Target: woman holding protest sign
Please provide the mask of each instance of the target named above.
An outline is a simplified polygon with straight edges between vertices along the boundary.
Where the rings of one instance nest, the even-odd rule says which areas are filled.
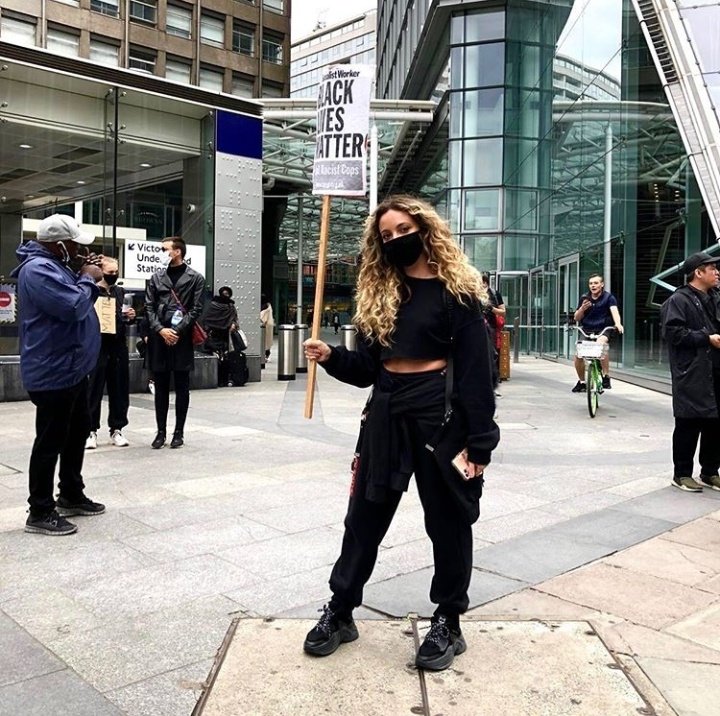
[[[446,669],[466,647],[458,619],[469,607],[468,592],[472,568],[472,524],[478,519],[483,473],[500,436],[493,419],[494,409],[490,346],[480,305],[488,299],[479,276],[451,236],[448,226],[426,202],[402,194],[384,200],[367,220],[363,237],[354,322],[359,332],[356,352],[311,339],[304,343],[307,357],[317,361],[331,376],[357,387],[374,386],[363,414],[353,467],[353,478],[341,553],[329,579],[332,597],[317,625],[308,634],[303,647],[307,653],[324,657],[359,636],[351,612],[362,603],[363,588],[373,571],[380,543],[388,528],[413,473],[425,515],[425,527],[433,545],[435,571],[429,596],[437,605],[429,630],[416,656],[417,667],[434,670]],[[453,454],[442,458],[449,444],[454,445]],[[444,422],[450,403],[453,417]],[[435,453],[425,448],[433,444]]]

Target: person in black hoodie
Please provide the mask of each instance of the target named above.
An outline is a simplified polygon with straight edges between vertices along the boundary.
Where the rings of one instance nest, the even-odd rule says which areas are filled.
[[[184,445],[184,428],[189,406],[190,374],[194,367],[194,347],[192,339],[192,327],[202,313],[205,280],[203,276],[185,263],[186,245],[183,239],[171,236],[162,242],[162,263],[165,267],[153,274],[146,287],[146,314],[148,319],[149,333],[147,347],[147,367],[153,373],[155,389],[155,405],[157,433],[152,443],[152,449],[160,449],[166,444],[170,383],[171,376],[175,386],[175,426],[170,448],[178,448]]]
[[[101,349],[97,364],[90,376],[89,387],[89,405],[91,420],[91,431],[85,445],[86,449],[97,449],[97,433],[100,427],[102,397],[106,386],[108,397],[108,424],[111,442],[116,447],[126,447],[130,443],[121,431],[128,423],[129,397],[129,356],[126,338],[126,326],[135,320],[135,312],[132,307],[124,305],[125,293],[122,287],[116,285],[119,273],[119,267],[116,259],[109,257],[103,257],[101,264],[103,279],[97,283],[100,293],[95,306],[106,304],[113,315],[109,319],[108,325],[101,325]]]
[[[218,366],[218,386],[227,386],[230,382],[226,357],[229,351],[237,349],[237,345],[231,345],[231,341],[235,342],[235,333],[239,326],[239,322],[235,303],[232,299],[232,288],[223,285],[219,290],[217,295],[213,297],[206,310],[203,320],[203,324],[208,334],[206,345],[209,351],[217,354],[220,360]]]
[[[661,309],[662,334],[667,343],[672,380],[673,412],[675,419],[673,438],[673,452],[674,474],[671,485],[685,491],[701,492],[704,487],[720,491],[720,477],[717,472],[720,465],[720,304],[718,263],[720,259],[705,252],[700,252],[687,257],[682,268],[688,283],[675,291],[664,303]],[[700,481],[693,480],[693,468],[698,439],[700,440],[699,460],[700,464]]]
[[[437,606],[430,628],[416,656],[417,667],[436,671],[447,668],[466,647],[458,619],[469,607],[468,590],[472,572],[472,524],[478,517],[484,470],[500,437],[493,419],[495,408],[489,338],[482,312],[487,296],[478,272],[470,266],[445,223],[431,206],[416,198],[400,195],[387,198],[367,220],[362,245],[362,261],[357,283],[355,325],[358,331],[357,351],[311,339],[304,343],[307,358],[318,362],[332,377],[359,387],[374,387],[361,421],[361,435],[356,448],[351,489],[341,553],[330,576],[331,599],[317,625],[307,635],[303,649],[313,656],[326,656],[359,636],[351,612],[362,603],[363,588],[373,571],[379,547],[413,473],[424,512],[425,527],[433,545],[435,571],[429,597]],[[435,440],[450,401],[455,413],[445,432],[452,440],[452,457],[463,463],[458,472],[438,454],[441,442]],[[435,453],[425,448],[434,442]]]

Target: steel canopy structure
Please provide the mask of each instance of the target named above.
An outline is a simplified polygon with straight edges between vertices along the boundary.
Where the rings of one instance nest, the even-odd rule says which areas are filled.
[[[312,195],[312,172],[315,150],[316,101],[308,98],[264,98],[263,165],[264,194],[266,198],[287,198],[287,207],[280,229],[281,246],[290,258],[298,258],[298,237],[302,234],[304,262],[317,257],[317,240],[319,232],[321,198]],[[397,177],[411,160],[415,150],[433,122],[436,103],[427,101],[373,100],[371,104],[370,121],[377,133],[377,196],[392,190],[399,191]],[[369,197],[364,199],[334,198],[331,207],[329,256],[337,258],[353,256],[357,253],[362,226],[369,209]],[[370,192],[375,190],[369,173]]]

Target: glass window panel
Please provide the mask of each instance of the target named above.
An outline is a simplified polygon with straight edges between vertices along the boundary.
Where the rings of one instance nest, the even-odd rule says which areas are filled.
[[[276,98],[283,97],[283,89],[282,85],[278,85],[273,83],[264,82],[262,86],[262,96],[265,97]]]
[[[253,27],[241,24],[235,24],[233,32],[233,51],[250,56],[254,56],[255,46],[255,31]]]
[[[182,37],[187,39],[191,38],[192,18],[192,10],[172,5],[167,5],[166,32],[169,34]]]
[[[499,219],[500,189],[490,189],[486,190],[464,191],[465,210],[464,219],[464,227],[465,231],[478,230],[498,230]]]
[[[282,14],[284,11],[284,0],[263,0],[263,5],[266,9]]]
[[[458,47],[451,49],[450,58],[450,89],[463,89],[463,66],[464,48]]]
[[[541,94],[538,90],[531,91],[508,86],[505,93],[506,99],[506,134],[536,138],[540,136],[540,100]]]
[[[504,84],[504,43],[492,43],[483,45],[473,45],[465,47],[465,81],[464,86],[468,88]]]
[[[466,16],[466,35],[465,42],[476,42],[480,41],[504,38],[505,32],[505,12],[501,10],[499,11],[468,13]]]
[[[232,94],[241,97],[252,98],[254,95],[254,81],[251,77],[237,75],[233,75],[232,82]]]
[[[154,24],[156,21],[156,0],[130,0],[130,16],[132,19]]]
[[[119,0],[91,0],[90,6],[91,10],[110,16],[117,17],[119,13],[118,9],[119,5]]]
[[[201,17],[201,41],[206,44],[212,45],[218,47],[224,47],[224,20],[215,17],[203,14]]]
[[[35,45],[36,27],[35,22],[26,21],[4,16],[0,17],[0,38],[4,41],[30,46]]]
[[[504,163],[505,167],[504,183],[528,186],[537,186],[538,174],[537,170],[538,160],[537,152],[538,142],[531,140],[506,138]]]
[[[47,35],[47,49],[60,55],[71,57],[77,57],[79,54],[79,35],[63,31],[53,28],[48,28]]]
[[[451,44],[460,44],[464,43],[464,29],[465,15],[464,14],[453,15],[451,19]]]
[[[464,186],[491,184],[501,184],[502,177],[503,142],[501,138],[493,138],[489,139],[471,139],[463,142],[463,182]]]
[[[709,7],[701,7],[684,9],[681,14],[689,29],[689,33],[696,54],[700,62],[701,69],[706,72],[720,70],[720,43],[718,39],[720,35],[720,7],[716,5]]]
[[[166,79],[176,82],[186,84],[190,84],[191,78],[191,68],[190,64],[182,61],[168,59],[166,62]]]
[[[137,70],[138,71],[153,74],[155,70],[155,66],[156,56],[153,52],[149,52],[132,46],[129,51],[129,55],[128,68]]]
[[[263,40],[262,50],[263,54],[263,60],[269,62],[276,64],[282,64],[283,56],[282,40],[273,38],[264,37]]]
[[[502,250],[503,258],[502,265],[504,270],[527,270],[537,265],[536,260],[536,241],[534,237],[504,235],[502,243]]]
[[[97,40],[91,38],[89,48],[89,59],[96,64],[115,67],[119,66],[119,47],[110,43]]]
[[[516,42],[508,42],[507,47],[507,67],[506,72],[508,84],[532,88],[537,87],[541,80],[541,75],[546,71],[546,67],[541,67],[541,59],[540,47],[536,45],[521,44]]]
[[[464,235],[464,242],[465,252],[468,256],[471,264],[480,271],[485,271],[489,272],[497,270],[497,258],[498,236],[482,236]]]
[[[207,68],[201,68],[199,74],[199,87],[217,92],[222,92],[223,88],[223,73],[220,71]]]
[[[462,137],[462,126],[464,98],[465,93],[459,92],[452,92],[450,95],[449,138],[458,138]]]
[[[464,93],[464,105],[463,109],[464,121],[464,136],[466,137],[503,134],[503,107],[504,89],[498,88],[485,90],[469,91]]]
[[[463,142],[459,141],[451,141],[449,144],[449,164],[450,174],[449,178],[451,187],[461,187],[462,159]]]
[[[506,230],[522,230],[535,231],[537,227],[537,192],[529,190],[506,189],[505,197],[506,197],[505,207],[506,221],[505,226]]]

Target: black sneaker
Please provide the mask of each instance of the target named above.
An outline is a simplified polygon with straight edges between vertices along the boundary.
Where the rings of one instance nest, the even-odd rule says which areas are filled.
[[[359,635],[356,626],[352,617],[343,618],[336,614],[329,606],[324,605],[322,616],[316,625],[307,635],[303,645],[304,652],[316,656],[326,656],[335,652],[342,643],[351,642],[357,639]]]
[[[152,449],[159,449],[163,447],[166,443],[166,435],[165,431],[158,431],[154,440],[151,445]]]
[[[602,379],[602,386],[604,390],[611,389],[612,387],[610,377],[609,375],[604,375]]]
[[[179,432],[174,432],[171,442],[170,447],[174,449],[182,447],[184,444],[183,434]]]
[[[79,515],[90,516],[102,514],[105,512],[105,505],[92,501],[83,494],[78,498],[72,500],[59,496],[56,502],[57,510],[60,515],[67,516]]]
[[[78,530],[77,526],[58,514],[56,510],[41,516],[34,516],[30,514],[27,519],[24,532],[42,534],[52,536],[60,536],[72,534]]]
[[[440,613],[432,618],[430,628],[417,654],[415,663],[418,668],[428,670],[437,671],[447,669],[453,662],[455,656],[463,653],[466,649],[466,643],[459,627],[449,625],[448,618]]]
[[[572,392],[575,393],[585,392],[586,390],[586,383],[582,381],[578,380],[576,384],[572,389]]]

